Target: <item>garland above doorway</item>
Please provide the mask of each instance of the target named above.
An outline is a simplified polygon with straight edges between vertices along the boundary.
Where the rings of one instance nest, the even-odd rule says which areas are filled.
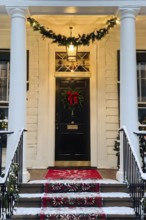
[[[81,46],[81,45],[85,46],[89,46],[92,41],[92,43],[96,40],[100,40],[108,34],[110,29],[114,27],[117,23],[117,19],[116,17],[110,18],[112,19],[107,20],[105,27],[101,28],[98,30],[96,30],[88,34],[77,35],[79,36],[77,37],[71,37],[73,36],[67,37],[66,36],[59,34],[55,34],[52,30],[47,27],[45,27],[33,18],[29,17],[27,20],[30,24],[34,31],[39,31],[43,38],[47,38],[52,39],[52,43],[56,43],[60,46],[66,46],[70,44],[71,43],[75,46]]]

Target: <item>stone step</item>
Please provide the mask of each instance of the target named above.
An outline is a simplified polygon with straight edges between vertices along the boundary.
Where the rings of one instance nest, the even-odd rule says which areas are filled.
[[[51,219],[56,213],[63,217],[57,216],[53,217],[54,220],[65,219],[77,219],[80,214],[83,220],[89,220],[92,214],[96,217],[92,219],[104,220],[102,214],[105,213],[106,219],[115,220],[132,220],[136,219],[135,214],[129,194],[127,193],[127,189],[126,184],[122,184],[115,180],[110,180],[104,179],[100,180],[90,179],[85,180],[81,179],[67,180],[62,179],[60,180],[42,180],[32,181],[26,184],[21,184],[20,189],[20,197],[16,204],[14,214],[11,219],[22,220],[27,220],[31,219],[35,220],[40,219],[40,214],[44,208],[41,208],[42,204],[42,199],[45,194],[45,198],[44,202],[48,202],[47,203],[48,208],[45,208],[45,215],[44,219]],[[59,204],[61,198],[61,206]],[[97,214],[99,214],[98,219]]]
[[[126,184],[122,184],[114,180],[106,180],[102,179],[104,180],[52,180],[45,180],[31,181],[30,183],[26,184],[21,184],[20,191],[20,193],[41,193],[47,190],[47,192],[55,193],[60,192],[80,192],[84,190],[84,192],[99,192],[97,191],[104,192],[127,192],[128,190],[126,186]]]
[[[105,213],[106,217],[106,219],[118,220],[123,219],[127,220],[131,220],[135,219],[136,220],[135,214],[133,208],[125,207],[115,207],[97,208],[93,208],[95,207],[89,208],[78,208],[80,207],[74,208],[68,208],[62,207],[64,208],[46,208],[44,211],[44,212],[48,217],[48,219],[57,214],[56,218],[52,218],[58,220],[60,220],[59,215],[67,219],[72,219],[67,217],[72,216],[74,216],[75,219],[79,215],[83,217],[84,215],[84,220],[88,220],[90,215],[95,216],[99,215],[103,216],[103,213]],[[32,220],[40,219],[40,213],[42,213],[40,208],[16,208],[13,217],[12,215],[12,219],[17,219],[21,220],[34,219]],[[103,218],[98,218],[99,220],[101,219],[102,220],[105,218],[101,217]]]
[[[55,193],[45,194],[44,204],[49,207],[72,207],[76,206],[89,207],[99,207],[104,206],[102,207],[115,206],[123,206],[132,207],[132,202],[128,193],[95,193],[83,192],[81,193]],[[43,196],[44,198],[44,194],[40,194],[39,193],[35,194],[19,194],[20,198],[19,199],[16,203],[16,207],[41,207],[42,201]]]
[[[44,191],[44,184],[40,183],[36,183],[32,184],[26,183],[24,184],[23,182],[20,186],[19,193],[28,193],[32,194],[37,193],[43,193]]]

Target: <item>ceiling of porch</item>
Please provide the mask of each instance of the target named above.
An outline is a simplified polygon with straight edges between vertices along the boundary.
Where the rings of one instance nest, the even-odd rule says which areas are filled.
[[[57,15],[58,14],[62,15],[66,14],[91,15],[113,15],[117,14],[118,8],[123,7],[130,7],[128,6],[139,8],[139,14],[141,15],[145,15],[146,13],[146,4],[145,0],[101,0],[91,0],[87,1],[81,0],[80,1],[76,0],[63,0],[65,1],[57,0],[12,0],[14,1],[8,0],[1,0],[0,6],[0,14],[5,13],[6,13],[6,9],[5,6],[11,7],[15,6],[22,7],[28,7],[31,14],[31,15],[40,14],[53,14]]]
[[[37,16],[33,16],[39,23],[53,30],[56,34],[61,34],[59,33],[70,36],[69,35],[70,33],[69,27],[72,26],[73,28],[73,36],[78,36],[76,35],[85,33],[86,34],[91,32],[104,26],[107,20],[111,18],[111,16],[95,15],[35,15]],[[8,15],[1,15],[0,29],[9,29],[10,27],[10,19]],[[146,30],[146,16],[137,16],[136,21],[136,27],[139,29]],[[29,28],[29,23],[28,26]]]

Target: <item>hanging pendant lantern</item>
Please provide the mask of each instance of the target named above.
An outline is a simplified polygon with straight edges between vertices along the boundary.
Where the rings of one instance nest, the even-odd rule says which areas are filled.
[[[73,44],[73,42],[70,43],[70,44],[66,46],[67,57],[68,61],[76,61],[77,57],[77,51],[78,47]],[[70,38],[72,38],[72,29],[74,28],[70,27]]]

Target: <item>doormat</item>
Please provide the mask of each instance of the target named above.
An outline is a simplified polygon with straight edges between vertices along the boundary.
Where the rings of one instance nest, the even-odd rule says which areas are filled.
[[[45,176],[46,179],[102,179],[102,177],[98,171],[94,169],[87,169],[83,170],[79,169],[49,169],[47,172],[47,174]]]

